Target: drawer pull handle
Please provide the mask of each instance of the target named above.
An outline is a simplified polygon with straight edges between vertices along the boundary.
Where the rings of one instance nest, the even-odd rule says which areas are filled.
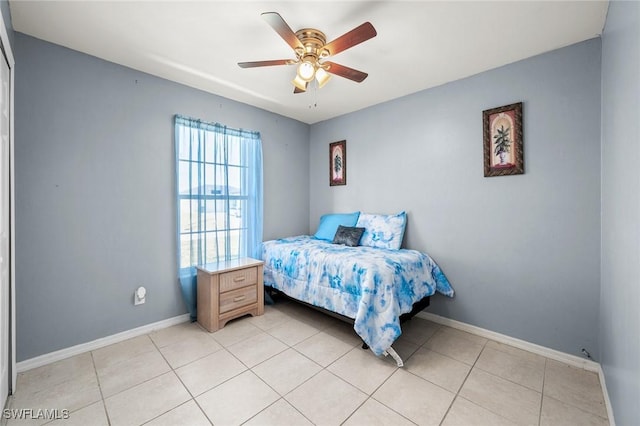
[[[234,282],[240,282],[245,280],[245,277],[243,276],[238,276],[233,279]]]
[[[246,297],[246,295],[240,295],[242,296],[238,296],[233,299],[234,302],[238,302],[244,300]]]

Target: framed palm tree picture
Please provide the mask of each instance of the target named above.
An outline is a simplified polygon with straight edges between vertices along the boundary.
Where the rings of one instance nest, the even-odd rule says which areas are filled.
[[[346,185],[346,140],[330,143],[329,150],[329,168],[330,186],[342,185]]]
[[[483,111],[484,172],[484,177],[524,174],[523,146],[523,129],[522,102]]]

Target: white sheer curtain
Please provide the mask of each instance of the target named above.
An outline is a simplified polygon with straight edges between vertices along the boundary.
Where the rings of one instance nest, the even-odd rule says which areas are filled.
[[[235,258],[259,256],[259,245],[262,239],[263,210],[262,191],[262,151],[260,134],[256,132],[234,129],[215,123],[209,123],[187,117],[175,115],[176,172],[177,178],[177,229],[178,251],[177,258],[181,288],[192,319],[196,319],[196,266]]]

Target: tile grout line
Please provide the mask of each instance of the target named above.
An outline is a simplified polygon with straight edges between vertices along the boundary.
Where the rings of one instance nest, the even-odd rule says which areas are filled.
[[[539,391],[535,389],[525,385],[521,383],[516,382],[508,378],[506,378],[502,376],[491,371],[489,371],[478,366],[474,366],[474,367],[483,372],[499,378],[517,386],[542,394],[542,390]],[[543,386],[544,384],[544,373],[543,375]],[[546,359],[545,361],[545,366],[546,364]]]
[[[134,388],[141,385],[149,382],[169,373],[173,373],[180,382],[187,392],[191,395],[188,389],[182,382],[180,378],[162,352],[154,340],[151,336],[151,333],[144,334],[151,342],[153,346],[167,364],[170,370],[148,379],[142,382],[121,391],[109,397],[112,397],[126,391]],[[185,401],[177,406],[173,407],[166,411],[161,413],[156,416],[141,423],[143,425],[148,423],[166,414],[172,410],[182,405],[189,401]]]
[[[460,394],[460,392],[464,386],[468,378],[475,367],[480,357],[484,351],[488,342],[488,338],[482,346],[482,348],[475,359],[468,372],[455,394],[445,413],[440,422],[440,426],[442,424],[449,414],[454,403],[459,396],[463,398]]]
[[[414,422],[392,408],[388,406],[382,402],[376,399],[373,395],[401,368],[396,366],[394,372],[389,375],[371,394],[368,399],[372,399],[385,407],[395,413],[414,424]],[[417,349],[410,354],[405,361],[406,362],[418,351],[433,337],[439,332],[440,326],[429,338],[428,337],[422,345],[417,344]],[[407,369],[405,369],[405,372],[413,374]],[[411,341],[408,343],[416,343]],[[420,378],[424,381],[426,379]]]
[[[415,424],[413,421],[407,418],[402,414],[378,400],[372,396],[401,368],[396,365],[393,372],[388,376],[369,394],[364,393],[368,396],[363,403],[358,406],[341,424],[343,424],[350,418],[370,399],[375,401],[396,414],[405,419],[411,423]],[[409,358],[423,346],[416,344],[417,348],[416,351],[412,352],[410,356],[404,362],[408,361]],[[349,383],[350,385],[363,392],[363,391],[353,384]],[[340,359],[352,351],[349,351],[339,358]],[[409,341],[409,343],[415,343],[410,341]],[[404,370],[408,372],[408,370]]]
[[[229,327],[230,324],[239,324],[238,320],[243,319],[248,317],[241,317],[232,320],[228,322],[221,328],[213,332],[208,331],[198,323],[197,324],[200,329],[214,340],[223,347],[226,348],[243,342],[257,335],[261,332],[266,333],[266,331],[257,326],[250,322],[247,323],[259,333],[253,334],[242,335],[239,340],[234,342],[230,344],[226,344],[217,339],[215,335],[219,333],[229,329],[234,326]]]
[[[252,370],[231,352],[226,348],[224,347],[218,351],[213,353],[219,352],[223,350],[225,351],[232,357],[245,367],[245,370],[241,371],[238,373],[226,379],[214,386],[205,390],[197,395],[193,395],[184,383],[180,377],[177,373],[175,373],[178,378],[187,390],[194,400],[199,397],[206,393],[235,378],[246,372]],[[192,363],[190,363],[179,367],[182,368]],[[201,358],[193,362],[197,361],[203,358]]]
[[[602,419],[606,420],[609,425],[611,425],[611,421],[609,418],[609,412],[606,405],[606,401],[604,401],[604,391],[602,390],[602,386],[600,382],[600,378],[598,374],[592,371],[586,370],[588,373],[595,374],[598,379],[598,385],[597,387],[603,398],[603,403],[606,415],[606,418],[594,412],[585,410],[582,406],[578,405],[573,402],[564,400],[558,397],[554,397],[547,395],[545,396],[559,402],[588,415],[594,416]],[[565,368],[573,369],[578,370],[585,370],[578,367],[552,359],[546,360],[561,364]],[[545,364],[545,379],[546,377],[546,370],[547,364]]]
[[[325,369],[321,369],[316,373],[314,374],[292,389],[284,395],[281,396],[281,398],[297,411],[301,413],[311,424],[315,424],[310,420],[312,419],[309,419],[294,405],[286,398],[286,395],[289,395],[304,384],[308,382],[313,378],[320,374]]]
[[[223,345],[219,341],[218,343],[222,346],[219,350],[212,353],[207,356],[217,352],[223,351],[227,352],[230,356],[236,360],[246,368],[242,371],[226,379],[214,386],[210,388],[205,390],[199,394],[195,396],[193,394],[179,376],[177,372],[175,373],[178,378],[183,386],[192,397],[191,398],[203,414],[207,420],[212,425],[214,424],[212,419],[208,416],[206,412],[197,400],[197,398],[214,389],[234,379],[248,371],[252,371],[250,368]],[[184,365],[178,368],[182,368],[192,363],[189,363]],[[191,362],[195,362],[199,360],[205,358],[203,357]]]
[[[266,330],[261,330],[265,333],[287,346],[287,348],[275,354],[251,367],[246,366],[242,361],[238,359],[245,367],[261,381],[277,394],[280,397],[275,401],[253,415],[241,424],[245,424],[274,405],[279,401],[282,400],[290,406],[304,418],[312,424],[314,423],[309,419],[296,407],[287,400],[284,395],[282,395],[252,369],[285,352],[290,349],[293,350],[303,356],[305,354],[300,354],[294,347],[274,336]],[[322,367],[314,361],[306,357],[305,357],[321,367],[319,371],[288,392],[287,394],[292,392],[304,383],[314,377],[322,371]],[[314,336],[319,333],[315,333],[307,338]],[[305,341],[305,338],[301,341]],[[295,344],[301,343],[299,342]]]
[[[310,419],[309,419],[296,407],[289,402],[286,396],[297,389],[305,383],[317,376],[323,371],[325,371],[335,377],[352,387],[362,392],[358,387],[346,381],[332,373],[328,368],[337,361],[345,356],[350,352],[358,347],[358,345],[353,345],[353,347],[341,355],[326,366],[319,365],[316,361],[310,358],[298,350],[294,346],[312,338],[330,327],[330,326],[325,327],[324,330],[317,329],[315,326],[302,322],[307,325],[308,325],[317,330],[317,332],[307,337],[299,342],[294,343],[293,345],[283,341],[276,336],[272,335],[268,330],[260,330],[286,345],[286,349],[264,360],[252,367],[248,367],[245,363],[239,360],[248,369],[244,371],[250,371],[277,394],[281,397],[268,406],[261,410],[245,421],[246,422],[255,417],[273,405],[281,399],[288,404],[306,419],[313,423]],[[281,395],[260,377],[253,369],[254,368],[268,361],[274,357],[284,352],[289,349],[292,349],[298,354],[322,368],[318,372],[308,378],[289,391],[285,395]],[[368,396],[355,410],[350,413],[350,414],[343,422],[347,420],[369,399],[373,399],[371,395],[375,392],[375,390],[370,394],[362,393]],[[385,381],[393,375],[393,372]],[[211,389],[223,384],[221,383]],[[275,327],[269,330],[272,330],[278,327]],[[228,348],[223,346],[224,350]],[[403,418],[406,418],[399,413]],[[241,342],[237,342],[236,344]]]
[[[584,414],[602,419],[608,422],[609,425],[611,425],[611,421],[606,417],[587,411],[571,403],[562,400],[552,396],[547,395],[543,395],[544,398],[550,399],[562,404],[564,404],[574,409],[579,411]]]
[[[221,350],[224,350],[232,357],[245,367],[245,370],[227,379],[213,387],[203,392],[197,396],[200,396],[247,372],[251,373],[278,395],[278,397],[275,401],[253,415],[243,422],[243,424],[249,421],[282,399],[300,413],[304,418],[308,420],[306,416],[302,413],[294,406],[287,401],[284,397],[268,383],[261,378],[253,369],[254,368],[281,354],[289,349],[293,349],[293,347],[264,330],[252,324],[257,329],[282,343],[287,347],[285,349],[270,356],[266,359],[261,361],[252,367],[250,367],[244,362],[237,357],[222,343],[215,339],[213,335],[211,336],[215,341],[221,345]],[[213,422],[207,415],[185,384],[183,382],[183,385],[187,390],[196,404],[205,415],[210,423],[213,424]],[[248,337],[232,344],[229,347],[239,344],[255,336],[248,336]]]
[[[187,404],[192,401],[194,401],[195,402],[193,398],[191,398],[166,412],[161,414],[146,421],[137,426],[143,426],[148,424],[152,422],[166,414]],[[213,424],[203,412],[204,415],[207,420],[212,426]],[[196,401],[196,405],[199,407]]]
[[[166,358],[154,340],[151,336],[151,332],[142,336],[148,337],[155,349],[167,364],[170,370],[150,378],[120,391],[108,397],[110,398],[149,382],[169,373],[173,373],[180,382],[195,403],[195,399],[189,390],[184,384],[169,361]],[[145,424],[156,419],[189,401],[185,401],[177,406],[170,409],[142,423]],[[106,409],[106,403],[103,395],[103,401]],[[150,350],[143,353],[149,353],[154,351]],[[111,424],[109,417],[108,418],[109,424]],[[91,351],[92,355],[93,360],[93,351]],[[102,390],[100,387],[101,394],[102,396]],[[95,369],[96,373],[97,375],[97,369]]]
[[[449,413],[452,406],[455,401],[459,398],[463,399],[501,418],[511,421],[513,421],[500,414],[495,412],[490,409],[483,406],[460,395],[460,392],[464,386],[467,380],[471,373],[476,367],[477,362],[487,346],[488,343],[493,340],[487,338],[484,344],[482,349],[476,358],[460,387],[456,393],[456,395],[445,415],[441,421],[441,425],[446,418]],[[479,367],[476,368],[491,375],[502,379],[526,388],[527,389],[531,389],[519,384],[503,378],[492,373],[486,371]],[[449,357],[447,355],[441,354],[441,355]],[[448,357],[452,359],[454,358]]]
[[[162,352],[156,342],[151,336],[151,332],[148,335],[153,344],[156,348],[165,361],[187,392],[192,398],[175,407],[143,423],[143,425],[148,423],[189,402],[189,401],[193,401],[200,410],[210,424],[213,425],[213,423],[206,414],[182,379]],[[179,368],[183,367],[199,360],[216,352],[215,351],[202,357],[192,361],[182,366],[178,367]],[[220,345],[223,350],[225,348],[220,343],[216,341]]]
[[[542,400],[544,396],[544,382],[546,370],[546,366],[549,359],[547,357],[522,349],[514,347],[513,348],[517,349],[527,354],[532,354],[540,357],[544,360],[543,375],[543,383],[542,390],[539,391],[494,373],[486,370],[476,365],[480,357],[486,348],[489,342],[495,342],[505,346],[512,347],[507,344],[499,342],[490,338],[485,338],[486,341],[481,352],[476,359],[463,383],[458,391],[457,396],[466,400],[502,418],[509,419],[504,416],[459,395],[459,393],[466,382],[467,379],[473,369],[478,368],[478,370],[526,389],[536,392],[540,394],[540,408],[538,418],[538,423],[540,425],[542,409]],[[490,348],[507,355],[517,357],[515,358],[520,358],[520,356],[499,348]],[[581,409],[580,408],[568,403],[567,404],[575,408]],[[454,359],[445,354],[439,354],[452,359]],[[444,328],[449,326],[443,325]],[[434,348],[434,352],[438,352]],[[464,330],[458,330],[465,332]],[[580,410],[586,413],[586,411]]]
[[[368,400],[372,400],[386,408],[412,424],[417,426],[418,424],[401,413],[390,407],[373,397],[372,393],[365,401],[361,406],[365,404]],[[354,413],[355,415],[355,410],[349,417],[350,418]],[[348,419],[348,417],[345,421],[345,423]],[[359,406],[358,409],[360,408]]]
[[[274,334],[269,333],[269,331],[264,331],[265,333],[284,344],[292,348],[296,345],[306,341],[310,339],[315,336],[321,332],[321,330],[317,330],[317,332],[305,338],[298,342],[296,342],[292,345],[278,337],[273,335]]]
[[[314,423],[309,419],[301,412],[294,406],[290,403],[282,396],[281,397],[279,393],[279,398],[275,401],[263,409],[259,411],[246,420],[241,423],[241,425],[243,425],[247,423],[276,404],[277,403],[282,400],[283,401],[290,406],[304,418],[312,424]]]
[[[480,371],[508,382],[522,387],[528,390],[531,390],[535,392],[540,393],[542,399],[542,393],[534,390],[523,385],[497,375],[491,372],[489,372],[479,367],[477,367]],[[495,412],[492,410],[462,396],[460,397],[482,408],[500,417],[513,422],[514,421],[499,413]],[[469,373],[470,374],[472,370],[476,367],[477,359]],[[486,343],[494,340],[488,338]],[[538,424],[540,421],[540,413],[538,416]],[[483,350],[479,355],[478,360],[482,354],[484,347],[483,346]],[[546,366],[546,356],[545,359],[545,368]],[[462,385],[460,389],[462,391]],[[507,353],[506,351],[502,353]]]
[[[540,400],[540,405],[538,421],[538,426],[540,426],[541,425],[542,411],[544,399],[544,387],[546,379],[547,365],[547,360],[545,356],[545,358],[543,378],[542,388]]]
[[[213,426],[213,422],[209,417],[205,411],[196,399],[195,396],[192,400],[196,405],[201,412],[209,423]]]
[[[93,360],[93,355],[90,350],[74,356],[79,356],[87,354],[92,360],[92,376],[96,378],[96,380],[100,394],[100,400],[87,403],[76,408],[72,411],[68,409],[69,417],[72,414],[99,402],[102,402],[104,407],[104,399]],[[49,388],[64,384],[74,379],[73,374],[70,378],[65,375],[65,378],[59,384],[51,384],[46,387],[32,391],[31,393],[43,392],[49,390]],[[8,396],[5,409],[19,408],[14,406],[16,402],[15,393]],[[40,419],[43,420],[47,420],[43,423],[39,423],[40,426],[50,425],[60,419]],[[4,426],[8,425],[10,419],[0,415],[0,425]],[[18,375],[19,376],[28,372],[19,372]],[[32,370],[45,367],[44,365],[33,369]],[[57,362],[63,361],[70,358],[66,358]]]
[[[289,344],[279,339],[265,330],[252,324],[260,333],[266,334],[284,344],[286,348],[251,367],[234,355],[234,354],[227,348],[246,341],[255,336],[248,336],[230,345],[226,346],[211,334],[210,337],[222,347],[218,350],[199,358],[177,368],[184,367],[203,358],[221,350],[223,350],[245,367],[245,369],[237,374],[219,383],[211,388],[204,391],[197,396],[200,396],[224,384],[246,372],[250,372],[277,394],[280,397],[275,401],[249,418],[245,422],[249,421],[249,420],[267,409],[281,399],[286,402],[299,412],[299,410],[288,402],[284,397],[261,378],[257,373],[253,371],[253,368],[284,352],[289,349],[294,349]],[[165,358],[165,359],[182,384],[198,407],[203,413],[209,422],[213,424],[212,420],[208,417],[196,399],[197,397],[193,395],[172,366]],[[164,356],[158,347],[158,349],[164,359]],[[162,413],[159,417],[167,413]],[[155,341],[152,340],[154,344],[155,346]],[[305,418],[304,414],[300,413]]]
[[[608,424],[611,425],[611,421],[608,417],[609,413],[606,407],[606,402],[603,403],[607,417],[604,417],[596,413],[586,410],[581,406],[569,401],[563,400],[557,397],[546,395],[543,391],[543,398],[545,397],[556,401],[562,404],[566,405],[587,415],[593,416],[607,421]],[[580,370],[580,368],[560,362],[555,360],[547,359],[547,361],[553,361],[557,363],[563,364],[564,368],[569,368],[576,369]],[[544,378],[546,381],[546,371],[547,363],[545,363],[545,374]],[[598,383],[598,389],[601,389],[601,385]],[[603,395],[602,395],[604,400],[604,393]]]
[[[162,351],[162,349],[167,348],[174,344],[170,344],[160,347],[158,346],[155,341],[150,334],[148,335],[150,339],[156,347],[158,351],[163,358],[167,363],[171,369],[175,370],[183,367],[192,363],[200,360],[215,353],[224,348],[224,346],[214,338],[212,334],[207,331],[198,324],[199,329],[205,333],[209,334],[208,338],[213,340],[217,344],[221,347],[213,351],[205,354],[186,363],[186,364],[178,366],[174,368],[166,357]],[[181,342],[185,341],[183,339]]]
[[[382,387],[400,368],[396,366],[396,370],[383,381],[380,386],[377,387],[365,401],[362,405],[368,400],[370,399],[380,404],[394,413],[414,424],[416,424],[416,423],[409,419],[401,413],[400,413],[391,407],[385,404],[374,397],[374,393]],[[349,416],[350,418],[355,412],[355,411]]]
[[[345,422],[368,400],[371,396],[366,393],[360,389],[356,386],[348,382],[329,370],[328,371],[328,367],[333,364],[333,362],[326,367],[324,367],[318,374],[324,371],[329,374],[341,381],[352,387],[358,391],[366,395],[366,397],[363,402],[356,407],[345,419],[340,422],[341,426]],[[343,357],[342,356],[337,359],[334,362]]]
[[[366,395],[367,397],[346,419],[341,422],[342,425],[349,418],[371,397],[354,385],[339,377],[327,368],[345,356],[358,346],[355,345],[326,366],[321,365],[316,361],[310,358],[305,354],[296,349],[295,346],[306,341],[323,332],[332,326],[328,326],[321,330],[316,328],[318,332],[313,334],[302,340],[291,345],[279,339],[266,331],[265,332],[289,347],[285,351],[291,349],[297,353],[320,367],[319,371],[308,378],[283,395],[272,388],[280,397],[278,400],[282,399],[313,425],[313,421],[306,416],[285,397],[324,371]],[[253,367],[256,367],[274,357],[272,356]],[[251,369],[251,371],[270,387],[260,376]],[[266,408],[255,414],[252,418],[269,408],[267,406]],[[341,339],[328,333],[324,333],[341,341]],[[284,352],[283,351],[273,356],[276,356]],[[277,402],[277,401],[269,405],[269,407]],[[314,328],[316,327],[305,323],[306,324]]]
[[[156,379],[161,376],[173,372],[173,369],[162,353],[158,348],[155,341],[151,337],[150,333],[140,335],[145,336],[150,340],[152,345],[168,365],[170,370],[148,379],[115,393],[107,398],[108,399],[127,391]],[[96,378],[98,379],[98,385],[100,389],[100,393],[105,410],[107,414],[107,421],[111,426],[111,420],[109,417],[109,413],[107,410],[107,405],[102,390],[102,386],[100,386],[100,378],[98,375],[98,370],[95,366],[95,361],[93,357],[93,351],[89,351],[91,352],[91,359],[94,365],[94,370],[96,374]],[[142,423],[143,424],[147,423],[167,413],[167,411]],[[135,355],[136,356],[144,354],[154,352],[151,350]],[[123,342],[127,342],[124,339]]]
[[[456,393],[446,412],[440,421],[439,426],[442,426],[444,422],[449,414],[454,404],[459,398],[461,399],[465,399],[457,393]]]
[[[98,386],[100,392],[102,405],[104,410],[108,425],[111,425],[111,422],[110,417],[108,411],[106,407],[106,402],[102,388],[99,375],[98,376],[97,368],[95,362],[93,351],[90,351],[90,354],[94,373]]]

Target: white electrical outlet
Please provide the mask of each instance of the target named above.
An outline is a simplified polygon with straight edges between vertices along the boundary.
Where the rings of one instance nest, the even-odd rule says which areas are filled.
[[[134,293],[134,305],[138,305],[146,303],[145,302],[146,294],[146,290],[144,287],[140,286]]]

